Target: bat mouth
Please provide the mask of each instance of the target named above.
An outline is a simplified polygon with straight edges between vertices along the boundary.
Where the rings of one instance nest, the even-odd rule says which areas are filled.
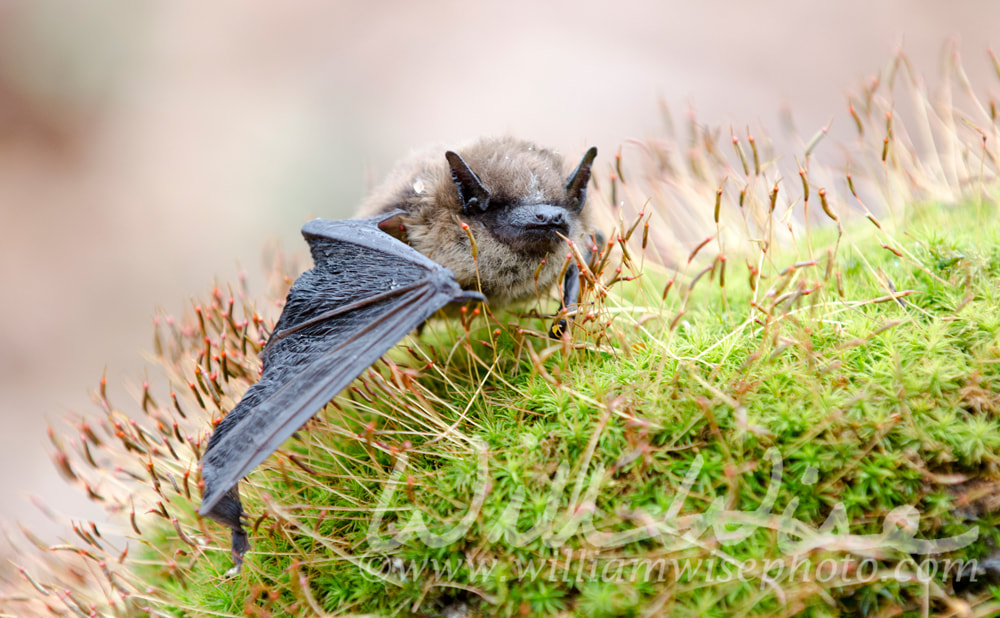
[[[536,242],[548,240],[555,242],[559,240],[561,236],[566,236],[569,232],[569,225],[527,225],[522,228],[522,234],[529,237],[531,240]]]
[[[527,225],[517,227],[515,232],[504,239],[507,245],[519,253],[533,259],[538,259],[551,254],[564,244],[564,240],[569,234],[569,225]]]
[[[569,231],[569,226],[566,222],[552,223],[538,222],[540,223],[528,223],[522,226],[523,230],[528,233],[546,235],[551,235],[554,237],[558,234],[565,236]]]
[[[556,250],[563,241],[562,238],[570,235],[573,221],[571,213],[561,206],[545,204],[532,204],[519,206],[503,211],[498,211],[491,225],[487,226],[495,237],[516,252],[530,258],[540,258]]]

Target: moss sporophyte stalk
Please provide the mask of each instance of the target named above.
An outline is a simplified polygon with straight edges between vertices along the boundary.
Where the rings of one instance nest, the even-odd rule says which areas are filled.
[[[215,285],[182,316],[157,316],[150,378],[137,380],[134,403],[110,396],[103,378],[91,413],[68,415],[52,428],[49,450],[64,479],[108,510],[108,522],[66,521],[66,537],[53,547],[24,527],[10,538],[16,548],[0,600],[15,615],[309,615],[344,613],[438,615],[463,608],[470,615],[911,615],[1000,613],[997,566],[1000,442],[1000,230],[995,224],[1000,135],[988,102],[972,100],[959,75],[950,74],[948,105],[933,101],[899,56],[874,80],[852,92],[833,124],[811,129],[793,152],[777,152],[762,129],[691,124],[683,143],[654,135],[595,165],[588,203],[604,236],[569,245],[546,266],[558,272],[571,263],[582,270],[580,301],[557,340],[548,333],[563,290],[545,291],[515,311],[472,310],[429,322],[376,362],[246,478],[241,487],[252,549],[238,578],[224,577],[231,566],[228,531],[196,517],[201,481],[197,465],[213,427],[259,378],[261,352],[298,270],[280,254],[270,257],[268,289]],[[931,135],[935,150],[918,152],[909,135]],[[902,95],[919,107],[910,117],[893,104]],[[832,135],[838,126],[851,129],[844,142]]]

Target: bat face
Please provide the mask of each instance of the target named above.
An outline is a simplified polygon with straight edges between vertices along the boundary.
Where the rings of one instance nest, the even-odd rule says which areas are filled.
[[[406,243],[452,271],[463,289],[480,288],[494,307],[531,298],[552,286],[560,271],[567,251],[565,239],[581,242],[588,232],[583,209],[595,148],[589,149],[575,170],[566,171],[562,156],[529,142],[507,138],[484,139],[456,151],[434,152],[403,167],[387,184],[388,190],[377,191],[362,212],[387,212],[398,208],[406,212],[387,227],[404,228]],[[466,223],[475,239],[477,256],[474,261],[468,235],[460,224]]]

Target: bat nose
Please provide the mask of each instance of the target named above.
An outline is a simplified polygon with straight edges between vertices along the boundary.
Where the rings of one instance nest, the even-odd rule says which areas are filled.
[[[560,211],[554,212],[539,212],[535,214],[535,224],[540,227],[562,227],[565,223],[565,218],[564,213]]]
[[[538,233],[548,233],[554,231],[566,232],[570,224],[570,214],[563,207],[547,204],[535,204],[513,208],[509,213],[509,220],[511,224],[522,229],[532,230]]]

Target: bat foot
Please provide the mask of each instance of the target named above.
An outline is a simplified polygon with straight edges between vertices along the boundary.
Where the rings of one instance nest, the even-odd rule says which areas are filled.
[[[232,544],[231,553],[234,563],[234,567],[230,570],[234,575],[239,573],[243,562],[243,557],[250,547],[248,536],[241,526],[232,530]]]
[[[223,579],[230,579],[239,576],[244,560],[244,554],[248,551],[250,546],[248,537],[243,528],[232,528],[231,549],[231,556],[235,565],[223,574]]]
[[[249,538],[243,526],[243,521],[246,516],[242,506],[237,485],[233,487],[222,496],[204,515],[216,521],[225,525],[231,529],[231,555],[235,566],[225,573],[225,577],[233,577],[239,574],[243,561],[243,557],[250,547]]]

